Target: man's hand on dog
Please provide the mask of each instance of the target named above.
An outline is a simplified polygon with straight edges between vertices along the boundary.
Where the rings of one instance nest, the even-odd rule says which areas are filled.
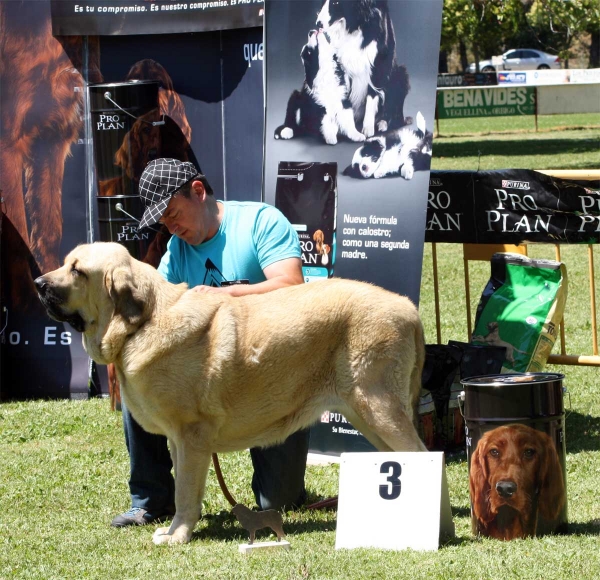
[[[202,294],[212,293],[221,294],[226,294],[233,295],[232,291],[233,287],[232,286],[224,287],[216,287],[205,285],[199,285],[192,288],[191,287],[191,291],[196,292]]]

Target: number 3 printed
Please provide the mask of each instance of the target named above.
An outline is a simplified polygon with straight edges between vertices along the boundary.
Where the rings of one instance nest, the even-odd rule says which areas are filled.
[[[401,466],[398,462],[388,461],[381,464],[380,473],[385,474],[389,474],[387,478],[388,483],[379,485],[379,493],[380,497],[386,500],[393,500],[399,498],[401,491],[401,487],[400,476],[402,472]]]

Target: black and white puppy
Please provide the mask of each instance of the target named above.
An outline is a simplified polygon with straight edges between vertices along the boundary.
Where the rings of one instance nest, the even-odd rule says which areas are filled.
[[[351,165],[344,170],[343,174],[351,177],[362,178],[376,178],[400,176],[408,180],[412,179],[415,171],[429,169],[432,155],[432,133],[426,130],[425,120],[422,114],[417,112],[417,129],[409,126],[367,139],[363,145],[355,152]]]
[[[389,13],[387,0],[325,0],[317,18],[317,27],[327,34],[350,88],[349,98],[351,102],[357,125],[362,127],[362,133],[367,137],[373,136],[376,131],[384,131],[404,125],[403,104],[409,88],[407,71],[396,63],[396,42],[394,29]],[[394,102],[388,104],[386,112],[384,105],[388,99],[387,92],[391,81],[395,87]]]
[[[336,144],[340,133],[355,142],[362,142],[366,137],[356,129],[352,107],[348,97],[348,90],[343,73],[330,44],[323,33],[312,30],[309,34],[307,44],[303,47],[301,55],[305,70],[305,80],[301,90],[293,92],[288,101],[284,124],[275,129],[274,139],[290,139],[299,135],[321,135],[327,144]]]

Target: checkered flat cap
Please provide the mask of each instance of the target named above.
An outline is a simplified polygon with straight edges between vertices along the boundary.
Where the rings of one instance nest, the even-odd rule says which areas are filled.
[[[189,162],[183,162],[170,158],[159,158],[149,162],[141,176],[139,184],[139,195],[146,208],[138,227],[141,229],[155,224],[162,216],[174,194],[195,177],[200,175],[195,166]]]

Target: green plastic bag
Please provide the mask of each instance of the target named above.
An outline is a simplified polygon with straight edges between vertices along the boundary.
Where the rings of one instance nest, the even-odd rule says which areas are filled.
[[[565,265],[557,261],[534,259],[514,253],[496,253],[491,260],[491,276],[478,305],[474,330],[471,344],[502,346],[506,348],[506,358],[502,368],[502,372],[538,372],[543,370],[557,337],[559,323],[562,317],[567,296],[567,277]]]

